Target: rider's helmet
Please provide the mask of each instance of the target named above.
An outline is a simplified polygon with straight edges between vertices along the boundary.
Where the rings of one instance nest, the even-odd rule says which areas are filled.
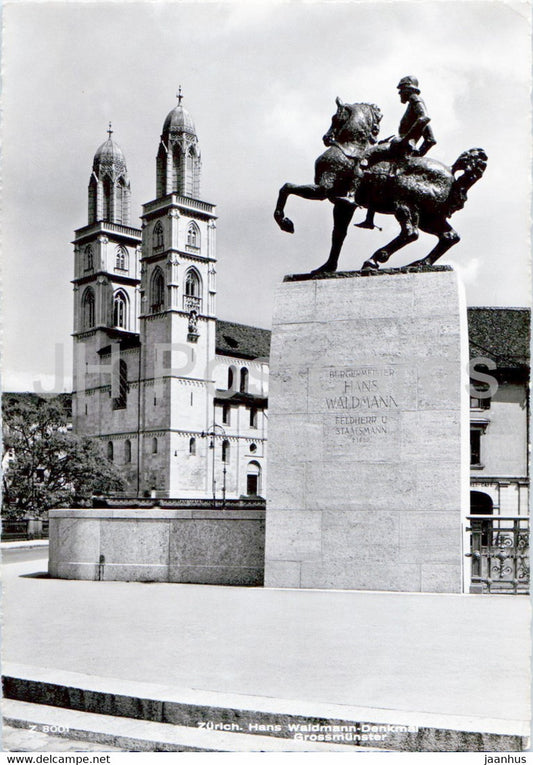
[[[397,86],[398,90],[406,88],[418,93],[420,92],[418,85],[418,79],[413,76],[404,76],[400,81]]]

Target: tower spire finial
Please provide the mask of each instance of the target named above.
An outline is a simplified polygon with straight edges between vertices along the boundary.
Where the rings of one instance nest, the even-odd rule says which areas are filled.
[[[109,125],[108,130],[107,130],[109,138],[110,139],[113,132],[112,128],[112,124],[110,120]]]
[[[180,83],[178,90],[177,96],[178,100],[178,105],[181,105],[181,102],[183,98],[181,85]]]

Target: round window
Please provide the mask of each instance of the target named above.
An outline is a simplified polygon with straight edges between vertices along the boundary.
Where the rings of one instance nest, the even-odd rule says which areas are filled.
[[[250,452],[255,453],[257,450],[257,445],[254,443],[253,442],[250,446]]]

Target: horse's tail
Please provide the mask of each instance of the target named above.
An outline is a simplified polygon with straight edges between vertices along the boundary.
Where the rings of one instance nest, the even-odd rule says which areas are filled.
[[[462,171],[462,174],[455,178],[448,201],[448,219],[455,212],[463,208],[467,199],[467,193],[471,186],[481,178],[486,168],[488,158],[484,150],[480,148],[473,148],[462,153],[451,168],[452,173],[455,174]]]

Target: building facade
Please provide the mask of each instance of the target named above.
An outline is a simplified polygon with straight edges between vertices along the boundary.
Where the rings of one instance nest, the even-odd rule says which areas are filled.
[[[200,199],[201,154],[194,124],[179,95],[177,105],[165,119],[156,159],[156,198],[143,205],[140,229],[130,226],[130,186],[124,154],[110,135],[96,152],[88,190],[88,224],[75,232],[73,425],[75,432],[104,440],[108,458],[120,466],[127,479],[130,495],[227,499],[263,495],[266,476],[265,458],[269,336],[266,330],[216,320],[216,206]]]
[[[529,579],[528,533],[529,529],[529,379],[530,310],[521,308],[468,308],[470,354],[472,367],[470,423],[471,453],[471,517],[472,591],[527,591]]]

